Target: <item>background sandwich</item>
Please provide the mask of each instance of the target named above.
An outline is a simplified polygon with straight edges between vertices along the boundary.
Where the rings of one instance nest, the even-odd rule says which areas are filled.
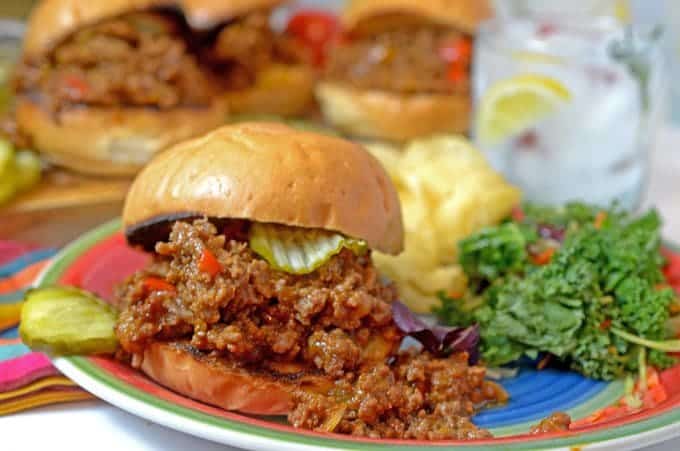
[[[157,151],[173,143],[204,132],[225,122],[228,111],[239,113],[301,114],[311,105],[313,78],[305,63],[305,51],[288,37],[274,32],[269,26],[269,13],[279,0],[223,1],[213,0],[126,0],[104,1],[44,0],[35,8],[28,22],[21,63],[16,72],[14,87],[17,95],[16,116],[18,127],[50,161],[82,172],[111,175],[135,173]]]
[[[351,0],[343,14],[344,37],[329,53],[324,81],[317,86],[317,97],[327,120],[351,135],[401,141],[441,132],[463,132],[468,129],[470,112],[470,63],[473,37],[477,24],[492,13],[487,1],[451,0]]]

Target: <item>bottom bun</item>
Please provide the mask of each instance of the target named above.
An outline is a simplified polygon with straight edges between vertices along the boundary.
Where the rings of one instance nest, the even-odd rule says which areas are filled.
[[[115,108],[81,107],[67,109],[53,114],[27,98],[18,98],[16,108],[16,117],[19,128],[31,137],[34,146],[51,162],[83,173],[102,175],[130,175],[136,173],[158,151],[172,144],[206,132],[224,123],[228,114],[224,104],[216,104],[210,107],[188,107],[160,110],[141,108]]]
[[[292,404],[292,392],[293,384],[266,374],[255,374],[230,364],[224,360],[208,357],[186,344],[178,342],[172,343],[154,342],[145,349],[140,367],[143,372],[160,384],[188,397],[228,410],[236,410],[247,414],[268,415],[283,415],[288,413]]]
[[[222,97],[226,100],[231,114],[254,115],[274,115],[288,117],[302,116],[307,114],[312,108],[314,104],[314,91],[315,75],[311,69],[301,65],[297,66],[277,64],[270,66],[258,74],[255,85],[247,89],[229,92]]]
[[[424,136],[440,133],[460,133],[468,130],[470,115],[470,99],[467,95],[420,94],[406,95],[374,90],[362,90],[330,82],[318,83],[316,90],[316,96],[326,120],[348,134],[361,137],[383,139],[393,141],[405,141]]]

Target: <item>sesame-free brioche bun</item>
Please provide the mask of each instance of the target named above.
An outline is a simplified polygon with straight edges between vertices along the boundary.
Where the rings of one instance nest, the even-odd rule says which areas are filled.
[[[291,391],[293,384],[280,377],[276,378],[270,375],[254,373],[214,358],[210,358],[184,343],[178,342],[153,342],[144,348],[139,368],[153,380],[174,391],[200,401],[228,410],[235,410],[250,414],[263,415],[282,415],[289,412],[292,400]]]
[[[462,31],[473,34],[480,22],[490,17],[493,12],[488,0],[350,0],[344,10],[342,16],[343,27],[350,31],[356,28],[360,28],[364,23],[398,15],[416,17],[435,23],[454,27]]]
[[[32,56],[47,53],[56,45],[75,31],[88,25],[129,12],[155,8],[175,8],[181,10],[191,26],[197,29],[206,29],[257,9],[273,7],[284,2],[286,0],[89,0],[42,0],[32,11],[27,24],[27,29],[23,44],[23,54]]]
[[[396,254],[403,249],[403,228],[399,199],[395,188],[379,162],[360,145],[334,137],[296,130],[278,123],[240,123],[219,128],[203,136],[175,145],[153,159],[139,174],[131,186],[123,209],[123,222],[129,239],[133,232],[179,215],[242,219],[300,227],[325,229],[339,232],[347,236],[364,240],[373,248],[385,253]]]
[[[245,89],[226,92],[223,98],[228,106],[230,114],[236,115],[243,114],[253,115],[266,114],[287,117],[294,117],[303,115],[310,110],[314,103],[314,87],[316,79],[314,71],[309,67],[302,65],[293,65],[273,64],[259,72],[254,86]]]
[[[376,90],[362,90],[335,82],[326,81],[318,83],[316,89],[316,96],[325,119],[344,132],[354,136],[401,142],[424,136],[440,133],[460,133],[468,129],[471,108],[469,96],[458,94],[402,94]]]
[[[107,108],[85,107],[65,109],[53,115],[45,109],[25,96],[18,96],[15,113],[18,126],[31,137],[35,146],[51,162],[83,173],[111,176],[131,175],[137,172],[158,151],[172,144],[206,132],[224,123],[227,116],[227,110],[224,102],[216,102],[210,106],[193,108],[187,107],[162,110],[127,107]]]

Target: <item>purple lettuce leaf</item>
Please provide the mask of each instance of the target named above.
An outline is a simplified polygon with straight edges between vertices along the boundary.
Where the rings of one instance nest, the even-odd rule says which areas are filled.
[[[478,348],[480,337],[479,325],[475,324],[468,327],[449,327],[438,325],[430,326],[426,323],[401,302],[396,301],[392,305],[393,318],[400,331],[420,342],[427,351],[438,357],[443,357],[455,352],[460,352],[464,351],[468,353],[470,364],[475,364],[479,358],[479,352]]]

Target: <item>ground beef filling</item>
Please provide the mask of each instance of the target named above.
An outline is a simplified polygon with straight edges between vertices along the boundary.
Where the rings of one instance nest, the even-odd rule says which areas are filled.
[[[358,256],[348,250],[343,251],[318,270],[308,275],[292,275],[272,269],[266,262],[251,251],[246,242],[226,239],[224,235],[218,235],[215,226],[206,220],[197,220],[193,223],[178,222],[173,226],[168,243],[157,243],[154,261],[148,268],[136,274],[121,287],[118,298],[124,306],[117,328],[117,334],[123,348],[130,353],[140,353],[150,340],[190,339],[193,346],[202,351],[215,351],[243,362],[279,361],[302,362],[333,376],[340,376],[354,369],[377,348],[381,349],[377,357],[383,358],[397,347],[401,337],[392,322],[390,302],[395,298],[395,289],[381,283],[368,255]],[[201,260],[206,249],[216,257],[222,271],[212,276],[201,269]],[[171,289],[153,289],[153,281],[160,279]]]
[[[254,84],[258,74],[269,66],[275,64],[293,65],[310,63],[311,57],[306,48],[300,45],[292,38],[284,34],[275,33],[269,26],[269,13],[258,12],[250,14],[241,19],[221,29],[212,44],[202,49],[201,54],[202,60],[211,65],[222,81],[230,90],[244,89]]]
[[[210,33],[198,34],[189,29],[182,16],[168,11],[131,13],[81,29],[60,44],[48,56],[36,60],[26,59],[18,66],[14,87],[20,92],[44,94],[42,101],[57,112],[65,106],[82,104],[108,107],[121,105],[166,108],[181,106],[202,106],[210,103],[216,94],[224,90],[244,88],[253,83],[256,71],[273,62],[298,62],[297,48],[284,37],[276,35],[268,28],[268,12],[255,12]]]
[[[119,288],[117,298],[123,308],[115,331],[126,353],[139,355],[151,340],[187,341],[191,346],[215,358],[220,356],[250,368],[261,368],[276,372],[293,365],[294,370],[323,375],[332,383],[322,391],[298,390],[289,420],[296,427],[375,437],[434,439],[488,437],[489,433],[474,426],[469,418],[482,405],[504,401],[505,394],[497,385],[484,380],[484,368],[468,366],[466,353],[460,353],[444,359],[436,359],[426,353],[397,352],[402,336],[393,323],[390,304],[396,297],[395,289],[382,283],[368,255],[359,256],[346,249],[309,275],[293,275],[274,270],[260,258],[227,226],[225,231],[232,240],[217,232],[216,225],[201,218],[191,222],[178,221],[173,225],[168,242],[157,243],[153,262],[146,269],[135,274]],[[221,269],[213,275],[205,271],[206,250],[215,256]]]
[[[58,46],[44,59],[36,61],[26,60],[19,66],[16,81],[18,91],[39,92],[46,95],[42,100],[57,111],[64,105],[77,104],[104,106],[130,105],[168,108],[180,105],[203,105],[208,103],[216,87],[214,82],[200,66],[195,56],[191,54],[187,40],[187,31],[180,17],[169,14],[145,13],[133,13],[81,29]]]
[[[559,432],[568,431],[571,423],[571,418],[568,414],[561,412],[555,412],[546,418],[541,420],[538,424],[534,425],[530,428],[530,434],[536,435],[537,434],[541,434]]]
[[[469,53],[469,38],[456,31],[447,28],[418,26],[396,29],[349,39],[345,42],[339,44],[330,52],[327,63],[326,75],[328,79],[348,84],[361,89],[375,89],[404,94],[423,93],[456,94],[468,95],[469,89],[469,54],[456,55],[456,52]]]
[[[475,426],[469,419],[481,406],[505,401],[508,397],[499,386],[484,379],[485,369],[481,367],[470,367],[467,362],[468,356],[464,352],[445,359],[437,359],[426,353],[402,352],[391,364],[383,363],[375,365],[358,374],[355,378],[338,380],[328,396],[301,391],[296,394],[295,407],[288,419],[293,426],[377,438],[395,438],[429,440],[491,438],[490,432]]]

